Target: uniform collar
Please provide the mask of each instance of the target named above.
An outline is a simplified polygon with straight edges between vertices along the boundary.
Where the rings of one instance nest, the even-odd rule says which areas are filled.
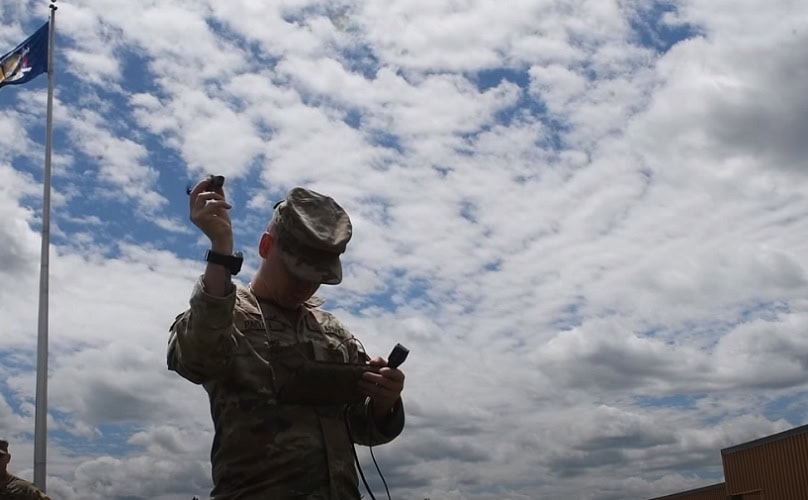
[[[259,300],[252,290],[249,286],[239,287],[238,292],[246,301],[249,306],[248,309],[252,309],[252,312],[259,313]],[[302,304],[308,309],[313,309],[321,307],[325,303],[324,299],[318,296],[313,296]]]

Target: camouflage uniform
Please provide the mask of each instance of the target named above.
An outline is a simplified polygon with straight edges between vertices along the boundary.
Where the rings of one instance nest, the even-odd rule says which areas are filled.
[[[290,357],[304,355],[307,359],[356,363],[367,361],[367,356],[355,343],[351,334],[329,313],[321,309],[322,301],[314,297],[298,310],[296,319],[275,304],[258,301],[249,288],[234,285],[226,297],[216,297],[205,293],[203,280],[199,279],[195,285],[188,310],[178,316],[170,329],[168,367],[195,384],[201,384],[208,393],[215,432],[211,453],[214,487],[210,495],[216,500],[344,500],[360,498],[351,439],[361,445],[377,445],[389,442],[401,433],[404,425],[404,412],[400,399],[381,428],[366,413],[364,405],[294,405],[278,402],[278,386],[283,383]],[[350,436],[346,425],[346,417],[350,427]]]
[[[0,479],[0,499],[5,500],[51,500],[48,496],[43,493],[30,482],[15,476],[11,474],[7,474],[5,479]]]

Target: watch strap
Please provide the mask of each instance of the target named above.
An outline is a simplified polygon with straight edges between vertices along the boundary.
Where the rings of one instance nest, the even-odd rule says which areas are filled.
[[[223,266],[229,271],[231,275],[237,275],[241,269],[243,261],[243,256],[241,252],[235,252],[234,254],[230,255],[219,253],[212,250],[208,250],[205,255],[205,261]]]

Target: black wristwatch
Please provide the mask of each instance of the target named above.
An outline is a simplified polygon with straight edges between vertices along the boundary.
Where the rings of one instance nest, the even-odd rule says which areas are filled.
[[[223,254],[208,250],[205,255],[205,261],[224,266],[229,271],[231,275],[237,275],[241,269],[243,261],[243,256],[241,252],[235,252],[234,254],[230,255]]]

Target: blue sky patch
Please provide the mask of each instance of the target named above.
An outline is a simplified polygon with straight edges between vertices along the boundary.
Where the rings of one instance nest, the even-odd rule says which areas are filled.
[[[678,43],[684,40],[703,34],[699,28],[688,23],[673,23],[666,19],[667,14],[675,14],[677,10],[675,3],[667,0],[657,0],[639,8],[634,16],[629,21],[639,43],[643,46],[654,50],[660,53],[665,53]]]

